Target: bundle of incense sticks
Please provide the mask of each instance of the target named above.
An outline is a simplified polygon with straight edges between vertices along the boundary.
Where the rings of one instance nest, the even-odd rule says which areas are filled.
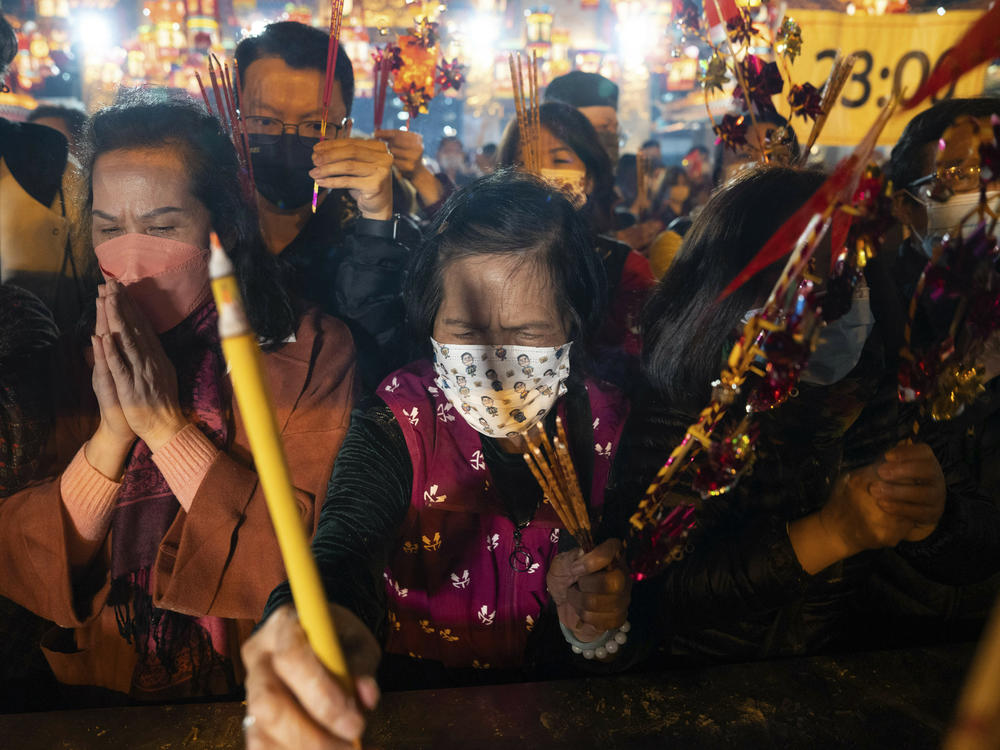
[[[647,160],[641,153],[636,156],[636,184],[637,188],[636,211],[641,215],[648,207],[649,202],[647,191]]]
[[[322,105],[321,132],[320,142],[325,140],[334,83],[336,63],[339,49],[339,39],[343,15],[344,0],[331,0],[331,17]],[[312,205],[312,213],[316,212],[318,204],[319,187],[318,183],[314,182]]]
[[[856,55],[852,54],[845,58],[841,58],[839,52],[830,74],[823,88],[821,103],[821,114],[815,120],[805,147],[801,155],[801,163],[805,164],[812,148],[816,142],[828,118],[847,82],[850,77],[857,59]]]
[[[391,61],[386,53],[386,49],[376,51],[373,78],[374,125],[373,132],[382,129],[388,81],[391,65]]]
[[[523,434],[529,450],[523,454],[524,459],[548,501],[552,506],[566,530],[576,539],[584,551],[588,552],[594,548],[590,519],[586,503],[583,497],[574,465],[569,452],[567,437],[561,418],[556,418],[557,436],[550,440],[541,423]]]
[[[225,131],[232,141],[241,165],[247,171],[253,183],[253,174],[250,156],[249,141],[242,115],[243,97],[236,60],[231,71],[228,64],[223,64],[213,53],[208,56],[208,70],[215,104],[214,109],[200,73],[196,71],[195,75],[206,107],[210,113],[214,113]]]
[[[523,162],[526,171],[540,173],[541,163],[539,94],[538,89],[538,60],[536,51],[532,51],[528,71],[524,70],[520,53],[509,55],[509,63]],[[525,95],[525,78],[527,78],[527,99]]]

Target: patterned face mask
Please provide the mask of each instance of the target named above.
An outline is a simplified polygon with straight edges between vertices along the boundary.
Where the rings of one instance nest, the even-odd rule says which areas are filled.
[[[563,192],[577,210],[581,208],[587,203],[587,173],[583,170],[573,169],[541,168],[541,177],[555,188]]]
[[[565,382],[570,373],[569,358],[571,342],[558,347],[533,347],[468,345],[464,344],[443,345],[432,338],[436,381],[443,393],[473,429],[491,438],[514,437],[526,431],[544,417],[566,390]]]

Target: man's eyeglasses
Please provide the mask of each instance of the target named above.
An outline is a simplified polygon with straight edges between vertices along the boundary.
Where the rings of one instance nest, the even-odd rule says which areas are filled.
[[[322,134],[322,122],[317,120],[305,121],[298,123],[286,123],[276,118],[259,116],[249,116],[245,118],[247,134],[256,136],[257,143],[264,145],[276,143],[287,130],[294,130],[302,144],[311,148],[320,140]],[[347,125],[348,118],[344,118],[340,123],[327,122],[327,138],[336,140]]]
[[[934,172],[912,182],[906,187],[909,191],[920,197],[940,202],[946,201],[957,193],[971,192],[980,188],[981,172],[980,164],[945,167],[939,168]]]

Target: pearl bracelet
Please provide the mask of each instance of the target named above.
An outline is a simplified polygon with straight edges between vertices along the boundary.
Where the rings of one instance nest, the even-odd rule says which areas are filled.
[[[616,654],[627,641],[627,634],[631,628],[630,624],[627,620],[619,628],[606,631],[596,640],[589,642],[579,641],[569,629],[560,622],[560,627],[566,640],[570,644],[572,652],[589,660],[595,659],[604,660],[610,655]]]

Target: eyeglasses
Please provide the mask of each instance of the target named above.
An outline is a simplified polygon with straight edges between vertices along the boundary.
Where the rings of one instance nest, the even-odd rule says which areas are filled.
[[[272,144],[277,142],[286,131],[290,129],[295,131],[300,141],[306,146],[311,148],[322,138],[322,121],[305,121],[298,123],[286,123],[276,118],[259,116],[247,116],[245,120],[247,133],[256,136],[256,140],[262,145]],[[327,135],[335,140],[347,125],[348,118],[344,118],[340,123],[327,122]]]
[[[980,164],[945,167],[939,168],[934,172],[912,182],[907,186],[909,190],[914,191],[918,196],[940,202],[944,202],[957,193],[970,192],[980,188],[981,170]]]

